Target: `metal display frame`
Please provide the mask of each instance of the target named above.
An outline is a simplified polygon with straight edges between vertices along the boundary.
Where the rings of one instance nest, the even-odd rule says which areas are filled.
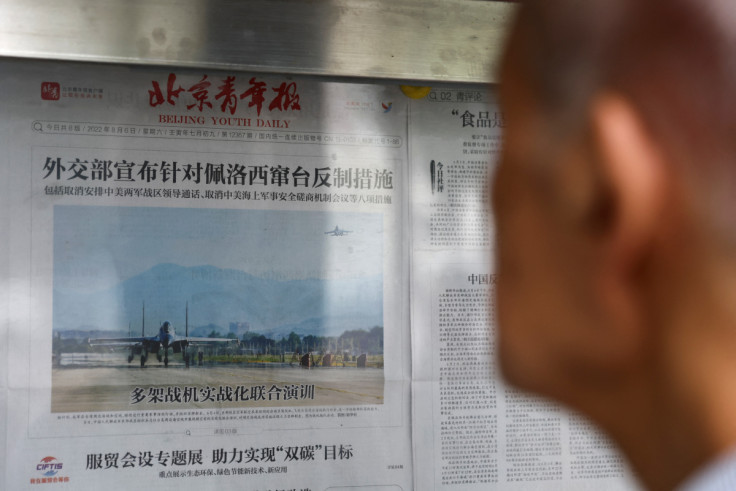
[[[271,0],[4,0],[0,6],[0,56],[23,58],[189,67],[257,72],[420,82],[495,83],[497,65],[506,30],[516,8],[513,3],[475,0]]]

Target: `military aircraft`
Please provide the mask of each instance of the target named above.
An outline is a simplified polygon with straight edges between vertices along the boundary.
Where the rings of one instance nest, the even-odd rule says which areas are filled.
[[[340,229],[337,225],[334,230],[328,231],[324,233],[327,235],[338,236],[342,236],[346,234],[352,233],[352,231]]]
[[[133,360],[135,355],[140,355],[140,366],[144,367],[149,355],[154,352],[158,361],[163,361],[165,366],[168,366],[169,360],[168,353],[170,348],[174,354],[181,353],[186,366],[189,367],[193,354],[188,352],[189,347],[230,343],[238,344],[238,339],[188,337],[188,303],[186,309],[185,337],[178,337],[172,324],[168,321],[163,321],[156,336],[145,336],[145,306],[143,306],[143,312],[142,333],[141,337],[105,338],[89,339],[89,345],[94,346],[129,347],[130,351],[128,358],[129,364]]]

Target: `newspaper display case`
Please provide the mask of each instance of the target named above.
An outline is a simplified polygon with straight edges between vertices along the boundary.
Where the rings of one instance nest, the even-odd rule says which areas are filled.
[[[581,418],[509,388],[498,379],[493,358],[493,235],[486,185],[501,143],[504,119],[495,102],[493,86],[503,38],[515,8],[512,2],[458,0],[428,1],[41,0],[7,1],[0,7],[1,140],[0,342],[0,487],[7,489],[173,489],[328,490],[631,489],[631,477],[611,445]]]

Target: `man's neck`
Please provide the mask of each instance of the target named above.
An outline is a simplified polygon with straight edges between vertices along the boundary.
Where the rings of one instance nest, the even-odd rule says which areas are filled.
[[[610,390],[588,399],[581,408],[608,432],[624,451],[638,475],[648,489],[656,491],[673,489],[707,463],[736,447],[736,332],[736,303],[733,297],[736,285],[726,267],[715,268],[702,264],[698,272],[690,271],[686,277],[693,280],[679,290],[674,282],[662,287],[655,295],[666,304],[655,310],[667,316],[653,316],[650,323],[652,348],[648,357],[643,357],[641,364],[628,373]],[[654,307],[658,300],[648,298]],[[698,283],[709,288],[697,288]]]

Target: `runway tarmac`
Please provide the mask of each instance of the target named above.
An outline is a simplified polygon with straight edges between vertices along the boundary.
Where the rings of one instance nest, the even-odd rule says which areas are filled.
[[[52,412],[86,412],[164,409],[185,409],[223,407],[243,407],[341,406],[346,405],[382,404],[384,380],[382,369],[341,367],[303,369],[297,366],[280,365],[266,368],[231,364],[195,366],[187,368],[181,362],[171,362],[167,368],[155,361],[141,368],[135,359],[129,366],[121,356],[119,363],[117,358],[86,365],[70,365],[52,368]],[[287,385],[314,385],[314,399],[245,401],[231,402],[175,402],[151,403],[146,400],[137,404],[132,404],[132,393],[135,388],[142,388],[147,395],[151,387],[162,388],[166,391],[170,387],[214,387],[217,391],[220,386],[237,387],[265,386],[266,391],[274,385],[281,388]]]

